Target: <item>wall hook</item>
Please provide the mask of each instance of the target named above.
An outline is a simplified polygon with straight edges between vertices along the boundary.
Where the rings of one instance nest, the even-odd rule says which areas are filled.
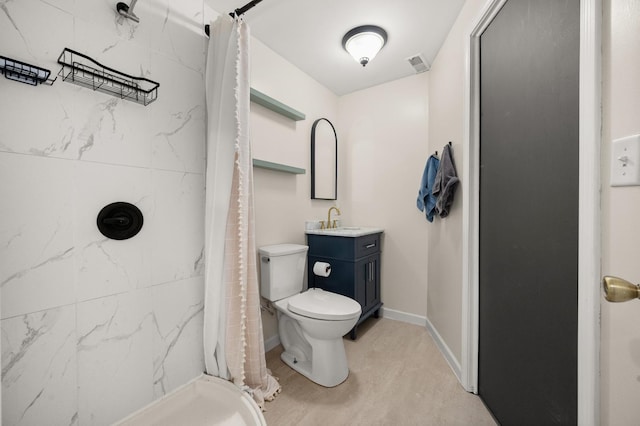
[[[136,22],[139,23],[139,18],[135,15],[134,10],[137,0],[132,0],[130,6],[123,2],[118,2],[116,7],[119,14]]]

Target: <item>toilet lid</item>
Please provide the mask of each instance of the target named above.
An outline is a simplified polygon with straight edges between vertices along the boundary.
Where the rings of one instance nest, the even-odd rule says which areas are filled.
[[[315,288],[313,288],[291,297],[288,302],[288,309],[294,313],[312,318],[328,320],[341,320],[350,319],[359,316],[361,312],[360,304],[351,298],[341,295]]]

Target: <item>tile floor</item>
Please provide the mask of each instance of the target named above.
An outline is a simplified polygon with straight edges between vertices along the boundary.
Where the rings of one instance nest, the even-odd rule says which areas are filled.
[[[270,426],[355,425],[492,425],[496,424],[479,398],[463,389],[433,341],[426,328],[383,318],[378,319],[370,318],[358,328],[358,340],[344,339],[351,373],[346,381],[333,388],[325,388],[312,382],[290,368],[280,360],[281,345],[267,353],[267,365],[282,384],[282,393],[273,401],[266,404],[265,418]]]

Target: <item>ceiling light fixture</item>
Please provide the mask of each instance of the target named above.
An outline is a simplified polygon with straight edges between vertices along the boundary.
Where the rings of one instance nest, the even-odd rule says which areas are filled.
[[[387,39],[387,34],[385,30],[377,26],[371,25],[364,25],[352,29],[346,33],[342,40],[342,44],[345,50],[350,53],[353,58],[364,67],[373,59],[386,43]]]

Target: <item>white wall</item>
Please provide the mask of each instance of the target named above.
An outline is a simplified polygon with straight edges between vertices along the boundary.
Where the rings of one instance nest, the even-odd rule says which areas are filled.
[[[427,318],[442,338],[443,342],[459,363],[461,355],[462,324],[462,202],[465,186],[462,145],[464,117],[463,107],[465,80],[465,42],[471,30],[472,22],[478,18],[486,0],[468,0],[463,7],[445,42],[441,48],[430,70],[429,99],[429,150],[437,150],[441,152],[443,145],[451,140],[454,159],[460,180],[449,216],[441,220],[436,219],[428,234],[429,257],[428,262],[428,297]]]
[[[416,208],[416,200],[424,166],[429,154],[427,147],[427,118],[429,73],[423,73],[346,95],[340,98],[339,118],[341,139],[347,150],[339,160],[349,165],[340,178],[346,184],[346,205],[343,201],[343,211],[348,217],[348,225],[384,227],[381,264],[381,296],[384,308],[415,316],[424,324],[426,305],[426,265],[427,257],[426,234],[430,226],[423,213]]]
[[[344,158],[345,146],[338,123],[338,100],[337,96],[254,38],[251,42],[251,86],[273,98],[305,114],[305,120],[295,122],[256,104],[251,103],[251,136],[254,158],[306,169],[306,174],[297,175],[263,169],[254,168],[256,247],[273,244],[286,243],[306,244],[304,229],[304,220],[318,220],[326,218],[328,208],[333,205],[341,206],[345,199],[345,180],[338,179],[338,201],[310,200],[310,160],[311,128],[315,119],[328,118],[336,127],[339,149],[339,162]],[[274,316],[264,311],[262,315],[265,341],[268,346],[277,340],[277,322]],[[345,166],[343,161],[340,165],[339,175],[343,176]]]
[[[602,274],[619,276],[636,283],[640,282],[640,275],[638,243],[640,239],[640,187],[619,187],[613,188],[609,186],[609,166],[611,154],[611,140],[640,133],[640,81],[637,77],[640,73],[640,26],[640,3],[633,0],[607,0],[603,2],[604,11],[603,26],[603,114],[602,163]],[[640,328],[638,324],[640,306],[638,301],[616,304],[603,302],[601,321],[601,419],[603,425],[626,425],[637,424],[640,417],[640,405],[637,400],[640,393]]]
[[[337,127],[338,107],[338,97],[256,39],[251,40],[251,86],[256,89],[305,114],[305,120],[295,122],[256,104],[251,103],[251,136],[254,158],[293,166],[305,169],[307,173],[299,175],[254,168],[256,219],[256,241],[258,246],[282,243],[305,243],[304,226],[305,219],[321,219],[325,217],[330,206],[341,203],[344,199],[344,183],[339,181],[338,201],[310,200],[310,158],[311,128],[314,121],[323,117],[332,121],[337,130],[339,149],[344,151],[344,145],[340,139],[340,131]]]
[[[202,0],[181,1],[153,0],[139,2],[135,10],[142,22],[138,25],[117,16],[113,1],[27,0],[3,3],[0,18],[0,54],[50,69],[54,75],[60,70],[56,61],[65,46],[78,50],[111,67],[160,82],[158,100],[147,107],[61,81],[61,77],[53,86],[30,86],[0,78],[0,195],[0,281],[2,288],[2,423],[6,425],[27,424],[109,424],[202,373],[202,293],[204,129],[204,102],[203,77],[205,44]],[[102,206],[115,201],[128,201],[138,205],[144,215],[144,227],[136,237],[123,241],[109,240],[97,231],[96,217]]]

